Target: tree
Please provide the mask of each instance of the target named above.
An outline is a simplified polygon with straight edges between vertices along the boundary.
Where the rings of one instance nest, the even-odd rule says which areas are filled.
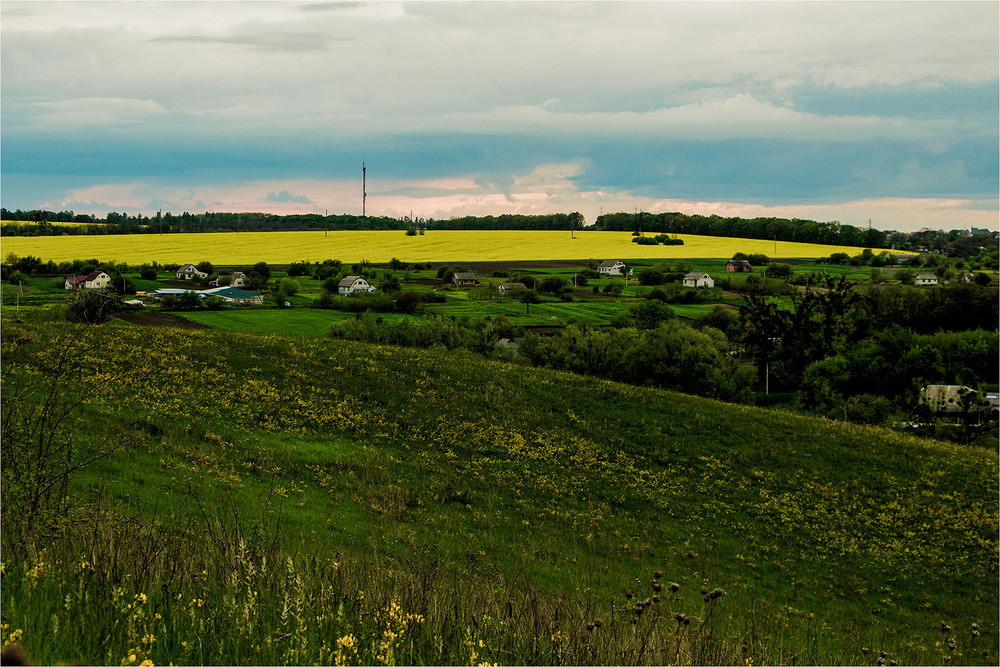
[[[118,308],[118,299],[116,294],[109,290],[87,289],[80,289],[72,292],[67,302],[67,316],[69,320],[89,324],[97,324],[105,321]]]
[[[536,290],[529,288],[520,291],[517,296],[518,300],[526,305],[526,314],[530,314],[530,305],[533,303],[539,303],[540,299]]]
[[[659,326],[661,323],[676,317],[675,313],[664,302],[654,299],[645,299],[632,307],[631,310],[633,315],[636,319],[640,329],[653,329]]]
[[[419,292],[415,290],[405,290],[396,293],[395,303],[396,311],[398,312],[411,314],[415,312],[421,301],[421,297]]]
[[[300,289],[300,285],[298,281],[290,278],[284,278],[279,281],[279,288],[285,293],[286,297],[291,297],[298,293]]]
[[[285,308],[289,306],[289,302],[287,300],[288,296],[289,296],[285,290],[284,286],[279,283],[279,286],[274,290],[273,294],[276,301],[276,304],[279,309]]]
[[[767,268],[767,276],[773,278],[786,279],[792,277],[792,268],[789,264],[781,263],[771,263]]]
[[[200,308],[202,304],[202,300],[198,293],[191,291],[186,291],[177,296],[177,307],[182,310],[192,310]]]
[[[206,261],[202,261],[195,266],[196,269],[201,272],[206,274],[210,274],[214,273],[214,267],[211,262]]]
[[[253,266],[250,270],[250,274],[260,276],[265,282],[271,279],[271,270],[269,266],[266,262],[262,261],[253,265]]]

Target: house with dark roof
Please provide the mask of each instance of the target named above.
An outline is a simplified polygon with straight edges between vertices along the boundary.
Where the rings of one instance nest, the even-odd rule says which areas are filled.
[[[199,270],[193,264],[185,264],[176,271],[176,278],[179,279],[190,280],[196,278],[203,278],[208,276],[208,274]]]
[[[68,290],[79,289],[101,289],[109,286],[111,282],[111,278],[106,272],[100,271],[96,271],[89,274],[69,277],[65,279],[64,285],[64,289]]]
[[[726,265],[726,272],[752,272],[752,267],[749,261],[744,259],[730,259]]]
[[[454,272],[452,279],[453,283],[458,286],[471,286],[476,284],[476,276],[474,272]]]
[[[714,287],[714,280],[709,274],[701,272],[693,272],[686,275],[683,279],[682,283],[684,287],[694,288],[698,289],[703,288],[710,288]]]
[[[598,271],[601,275],[612,276],[623,276],[626,269],[625,263],[621,260],[603,260],[598,266]],[[627,269],[629,275],[632,275],[632,269]]]

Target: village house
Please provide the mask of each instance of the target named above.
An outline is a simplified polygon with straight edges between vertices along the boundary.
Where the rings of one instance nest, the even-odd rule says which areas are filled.
[[[738,259],[730,259],[726,265],[726,272],[752,272],[752,267],[748,260]]]
[[[476,284],[476,276],[474,272],[454,272],[452,279],[454,284],[458,286],[471,286]]]
[[[501,295],[506,295],[509,293],[514,293],[526,289],[526,285],[524,283],[516,282],[503,282],[497,287]]]
[[[703,288],[710,288],[714,287],[714,280],[709,274],[701,272],[693,272],[688,274],[684,277],[682,282],[684,287],[694,288],[698,289]]]
[[[352,295],[360,292],[369,293],[377,291],[366,279],[360,276],[345,276],[338,284],[338,294],[347,295]]]
[[[230,276],[222,276],[207,283],[211,286],[219,286],[220,281],[223,286],[227,286],[239,288],[246,286],[247,280],[246,275],[242,272],[237,271],[232,273]]]
[[[621,260],[603,260],[598,266],[598,271],[601,275],[612,276],[619,276],[624,275],[624,271],[626,267],[625,263]],[[627,270],[629,275],[631,275],[633,271],[630,267]]]
[[[915,277],[915,284],[919,286],[932,286],[938,284],[938,277],[934,274],[920,274]]]
[[[65,279],[64,285],[64,289],[68,290],[79,289],[100,289],[108,287],[111,282],[111,278],[106,272],[100,271],[96,271],[89,274],[69,277]]]
[[[185,264],[176,271],[176,278],[179,279],[190,280],[196,278],[204,278],[208,276],[208,274],[199,270],[193,264]]]
[[[969,396],[974,399],[977,392],[970,387],[959,385],[928,385],[921,391],[920,402],[928,407],[932,413],[958,413],[963,411],[964,406],[974,405],[974,401],[964,397]]]

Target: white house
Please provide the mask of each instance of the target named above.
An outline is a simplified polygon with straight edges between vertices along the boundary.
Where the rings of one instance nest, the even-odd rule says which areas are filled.
[[[96,271],[89,274],[67,277],[64,283],[64,289],[68,290],[77,289],[101,289],[109,286],[111,282],[110,276],[106,273],[102,271]]]
[[[247,279],[246,275],[242,272],[237,271],[232,273],[230,285],[232,287],[238,288],[246,286]]]
[[[684,287],[697,288],[710,288],[714,287],[714,280],[709,274],[701,272],[693,272],[688,274],[684,277],[682,282]]]
[[[933,274],[920,274],[915,277],[915,284],[919,286],[923,285],[927,286],[934,285],[938,285],[938,277]]]
[[[177,279],[181,279],[190,280],[194,278],[202,278],[207,277],[208,274],[199,270],[193,264],[185,264],[177,270],[176,275]]]
[[[338,283],[338,294],[348,295],[360,292],[372,293],[377,290],[364,278],[359,276],[347,276]]]
[[[598,266],[598,272],[603,275],[614,276],[624,275],[625,263],[621,260],[603,260]],[[628,274],[631,275],[633,270],[629,267]]]

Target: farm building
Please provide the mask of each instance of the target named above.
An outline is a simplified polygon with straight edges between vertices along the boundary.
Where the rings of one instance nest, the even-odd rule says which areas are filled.
[[[259,293],[250,291],[243,290],[233,287],[218,287],[202,291],[199,293],[210,297],[215,296],[225,299],[226,301],[235,305],[263,305],[263,295]]]
[[[934,274],[920,274],[915,277],[915,284],[919,286],[930,286],[938,284],[938,277]]]
[[[101,289],[109,286],[111,282],[111,278],[106,272],[100,271],[96,271],[89,274],[67,277],[64,283],[64,289],[68,290],[79,289]]]
[[[338,293],[344,295],[350,295],[361,292],[372,293],[376,290],[366,279],[360,276],[347,276],[338,283]]]
[[[726,272],[752,272],[752,267],[748,260],[744,260],[730,259],[726,265]]]
[[[201,298],[206,298],[205,294],[199,291],[195,290],[175,288],[161,288],[150,294],[154,298],[159,299],[165,296],[170,296],[177,297],[189,292],[196,294]]]
[[[177,279],[181,279],[190,280],[196,278],[203,278],[208,276],[208,274],[199,270],[193,264],[185,264],[177,270],[176,275]]]
[[[501,295],[505,295],[526,289],[526,285],[524,283],[516,282],[503,282],[497,287]]]
[[[701,272],[693,272],[688,274],[684,277],[682,282],[684,287],[697,288],[710,288],[714,287],[714,280],[709,274]]]
[[[454,272],[452,279],[454,284],[458,286],[468,286],[476,284],[476,276],[474,272]]]
[[[602,275],[612,276],[619,275],[617,276],[623,275],[626,268],[625,263],[621,260],[603,260],[598,266],[598,272]],[[632,275],[632,268],[627,269],[629,275]]]

